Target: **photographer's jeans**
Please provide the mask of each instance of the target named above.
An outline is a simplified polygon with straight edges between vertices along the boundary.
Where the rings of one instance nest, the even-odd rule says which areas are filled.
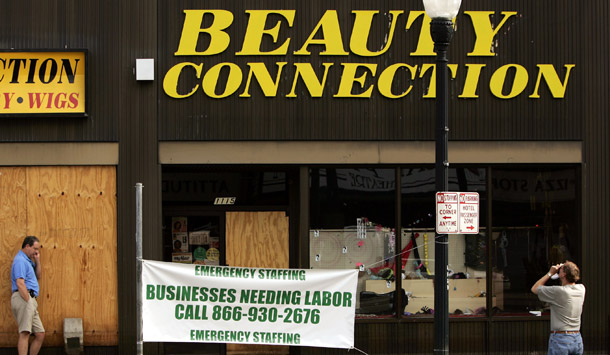
[[[582,338],[580,333],[576,334],[554,334],[550,334],[549,342],[548,355],[583,355],[583,345]]]

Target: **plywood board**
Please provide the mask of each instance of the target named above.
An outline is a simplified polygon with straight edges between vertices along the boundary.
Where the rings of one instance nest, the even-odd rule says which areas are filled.
[[[17,326],[12,314],[10,305],[11,291],[11,283],[10,276],[12,261],[17,251],[21,248],[21,244],[26,233],[26,168],[0,167],[0,320],[0,346],[15,346],[17,342]]]
[[[9,184],[0,178],[0,189],[9,189],[8,194],[2,193],[4,205],[4,196],[11,196],[11,204],[17,206],[23,204],[24,218],[19,219],[4,209],[0,210],[0,225],[6,225],[8,220],[18,219],[22,226],[12,231],[1,229],[2,253],[10,252],[11,256],[0,259],[0,269],[10,268],[14,254],[18,251],[25,235],[36,235],[41,241],[42,278],[40,282],[39,310],[46,331],[45,346],[63,346],[63,318],[83,318],[84,344],[92,346],[99,345],[116,345],[118,341],[118,310],[117,295],[116,178],[115,167],[96,166],[92,167],[38,167],[14,168],[13,175],[19,178]],[[17,339],[17,329],[10,313],[0,328],[0,346],[15,346]],[[10,296],[0,298],[0,312],[10,309]],[[19,168],[25,172],[19,175]]]
[[[227,264],[233,266],[275,268],[289,268],[289,228],[288,219],[284,212],[226,212],[226,256]],[[289,346],[272,346],[227,344],[227,354],[233,355],[274,354],[289,354]]]
[[[288,268],[289,264],[288,235],[288,219],[283,212],[227,212],[226,219],[226,256],[227,264],[233,266],[279,268]]]

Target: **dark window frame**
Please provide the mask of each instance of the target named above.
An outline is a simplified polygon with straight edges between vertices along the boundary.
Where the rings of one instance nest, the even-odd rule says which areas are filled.
[[[576,252],[578,261],[582,260],[582,235],[583,231],[582,220],[582,164],[573,163],[523,164],[496,164],[452,164],[450,168],[478,168],[485,169],[486,173],[485,191],[486,195],[486,206],[481,205],[480,210],[487,209],[485,220],[480,222],[485,224],[486,231],[493,231],[493,203],[492,184],[494,169],[525,169],[548,168],[558,168],[575,169],[575,200],[576,204],[575,209],[576,229],[580,236]],[[486,256],[486,278],[487,282],[486,305],[486,314],[475,317],[460,317],[450,316],[451,322],[458,321],[488,321],[527,320],[538,321],[541,317],[499,315],[492,312],[493,306],[493,285],[492,272],[493,262],[491,248],[487,247]],[[375,168],[394,169],[396,173],[396,182],[400,181],[402,170],[406,168],[433,168],[434,164],[352,164],[340,165],[323,164],[308,166],[308,178],[311,179],[311,169],[330,168],[340,169],[357,168]],[[395,317],[378,319],[366,318],[357,318],[356,323],[383,322],[433,322],[433,317],[423,317],[403,316],[401,311],[402,305],[397,304]],[[402,195],[400,185],[395,190],[395,231],[401,231],[403,227],[401,206],[402,202]],[[398,290],[402,287],[400,278],[396,278],[394,293],[398,294]],[[486,233],[486,245],[491,245],[492,239],[492,233]],[[396,245],[402,245],[401,233],[396,232]],[[302,267],[309,267],[309,258],[305,258],[305,263]],[[312,194],[310,179],[308,193],[310,199]],[[400,256],[396,256],[396,263],[400,262]],[[308,228],[312,229],[309,221]],[[543,320],[549,316],[543,316]],[[312,208],[310,204],[309,211]]]

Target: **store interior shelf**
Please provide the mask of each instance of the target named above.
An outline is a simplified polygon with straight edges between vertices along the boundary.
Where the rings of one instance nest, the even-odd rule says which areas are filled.
[[[481,278],[475,279],[449,279],[449,311],[454,314],[458,309],[462,312],[467,314],[471,312],[475,312],[477,308],[486,307],[486,279]],[[405,309],[405,312],[414,313],[421,312],[423,307],[434,309],[434,288],[432,279],[411,280],[407,279],[402,281],[402,286],[405,291],[410,293],[409,302]],[[394,282],[388,282],[385,280],[366,280],[366,291],[370,291],[378,293],[386,293],[395,289]]]

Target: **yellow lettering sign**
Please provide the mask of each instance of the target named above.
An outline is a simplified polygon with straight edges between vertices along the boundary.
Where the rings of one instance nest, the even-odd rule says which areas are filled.
[[[248,56],[286,56],[273,64],[259,60],[218,63],[217,59],[178,63],[168,69],[163,79],[163,90],[169,97],[180,99],[191,97],[198,91],[209,98],[220,99],[235,95],[249,99],[258,89],[266,97],[284,96],[291,99],[298,96],[323,97],[328,77],[339,83],[333,98],[371,98],[376,90],[384,98],[399,99],[411,94],[418,85],[423,98],[436,98],[436,67],[434,63],[408,64],[408,57],[435,57],[434,46],[430,33],[430,19],[422,10],[410,11],[405,19],[404,10],[389,10],[382,15],[378,10],[351,10],[352,27],[349,36],[349,52],[345,47],[342,30],[346,32],[345,19],[349,14],[338,15],[337,10],[325,10],[311,28],[306,28],[303,43],[296,43],[293,36],[297,29],[302,30],[306,24],[300,23],[295,9],[257,9],[244,11],[240,16],[239,28],[245,28],[242,42],[232,46],[240,49],[233,54],[241,59]],[[457,86],[460,99],[476,99],[484,89],[499,99],[512,99],[527,91],[531,92],[528,98],[539,99],[545,86],[553,98],[565,98],[570,75],[575,64],[564,64],[563,78],[552,64],[537,64],[536,80],[530,80],[528,68],[516,63],[502,64],[488,78],[482,72],[498,64],[478,63],[448,64],[451,79],[456,79],[459,69],[461,76],[450,84]],[[228,10],[184,9],[184,21],[175,56],[210,56],[223,53],[228,49],[232,39],[228,30],[234,21],[234,14]],[[73,81],[81,62],[65,59],[1,57],[0,62],[0,84],[19,82],[23,83],[60,84]],[[508,35],[509,20],[518,14],[514,11],[464,11],[462,26],[470,26],[475,35],[472,49],[466,56],[494,57],[500,50],[498,36]],[[82,98],[79,93],[72,96],[63,93],[47,95],[43,92],[28,98],[34,106],[69,108]],[[308,60],[302,56],[337,56],[382,57],[398,42],[407,49],[405,54],[394,52],[391,56],[368,63],[332,60],[318,64],[320,60]],[[12,91],[0,92],[0,107],[11,107],[16,100],[24,100],[24,96]],[[382,38],[370,38],[373,33],[372,28],[383,20],[388,31],[381,31]],[[417,31],[412,43],[405,42],[404,31]],[[492,23],[493,16],[502,16],[496,24]],[[371,49],[371,43],[381,43]]]
[[[508,99],[513,98],[520,94],[526,87],[528,82],[528,75],[527,71],[523,66],[515,64],[508,64],[495,71],[490,80],[490,91],[497,97],[503,99]],[[511,89],[509,93],[505,95],[503,93],[503,89],[508,71],[511,67],[515,72]]]
[[[493,40],[507,20],[511,17],[517,14],[517,12],[502,12],[503,18],[501,22],[496,26],[495,31],[491,23],[490,16],[494,14],[494,12],[482,11],[464,11],[464,14],[468,15],[471,19],[476,37],[475,44],[472,52],[468,53],[468,56],[492,56],[496,55],[492,52],[493,46]]]
[[[204,76],[203,81],[203,89],[206,94],[207,95],[212,98],[224,98],[229,96],[236,92],[241,84],[243,76],[241,68],[233,63],[219,63],[211,68]],[[220,72],[224,66],[230,70],[224,91],[220,94],[216,94],[217,85],[220,74]]]
[[[180,76],[184,68],[190,67],[195,70],[196,78],[200,79],[203,66],[203,64],[196,65],[192,63],[187,62],[185,63],[179,63],[172,67],[166,74],[163,81],[163,86],[164,90],[168,96],[175,98],[185,98],[191,96],[198,89],[199,85],[194,86],[191,91],[185,94],[178,94],[178,84]]]
[[[478,96],[476,93],[480,76],[481,70],[486,66],[483,64],[466,64],[467,69],[467,73],[465,82],[464,87],[462,93],[457,97],[462,98],[477,98]]]
[[[573,64],[569,64],[565,65],[566,71],[565,77],[563,83],[560,81],[559,76],[552,65],[548,64],[538,64],[539,71],[538,76],[536,82],[535,88],[533,94],[528,97],[533,98],[540,98],[539,91],[540,83],[543,76],[551,93],[554,98],[564,98],[567,86],[568,80],[571,70],[575,65]]]
[[[407,95],[412,89],[413,85],[411,83],[406,90],[401,93],[396,95],[392,91],[392,86],[397,70],[401,68],[405,68],[409,70],[411,81],[415,79],[417,70],[417,66],[412,66],[402,63],[398,63],[388,67],[383,71],[379,77],[378,82],[378,89],[381,95],[385,97],[395,99],[403,97]]]
[[[406,29],[410,30],[415,20],[422,16],[422,24],[420,29],[418,43],[415,51],[410,53],[411,56],[435,56],[434,47],[434,43],[431,36],[430,29],[430,25],[431,19],[427,16],[426,16],[424,11],[410,11],[407,21]]]
[[[244,91],[239,97],[250,97],[249,90],[252,76],[256,77],[256,79],[263,92],[266,97],[272,97],[276,96],[281,76],[282,68],[288,63],[284,62],[276,63],[278,67],[275,82],[272,78],[264,63],[247,63],[250,69],[246,84]]]
[[[322,55],[346,55],[350,54],[344,50],[342,37],[336,10],[327,10],[320,20],[303,45],[298,51],[294,52],[295,55],[311,55],[307,48],[312,44],[324,46],[325,50],[319,53]],[[321,39],[314,39],[319,30],[322,30],[323,36]]]
[[[184,10],[185,16],[182,32],[177,50],[173,55],[180,56],[209,55],[213,55],[221,53],[226,50],[230,42],[230,36],[224,30],[228,28],[233,22],[233,15],[230,11],[222,10]],[[197,48],[200,33],[207,33],[210,37],[210,42],[207,48],[203,51],[198,51]],[[212,14],[214,18],[212,25],[204,29],[201,28],[203,18],[206,13]]]
[[[268,35],[273,39],[273,43],[277,43],[281,23],[279,20],[274,27],[270,29],[265,29],[266,22],[269,14],[279,14],[287,20],[288,26],[292,26],[295,15],[295,10],[248,10],[245,12],[249,14],[248,24],[243,43],[242,50],[236,53],[236,55],[286,55],[290,41],[290,38],[286,39],[279,47],[274,50],[265,52],[260,50],[261,43],[264,35]]]
[[[403,11],[390,11],[390,13],[392,20],[389,31],[386,37],[386,43],[379,51],[371,52],[367,47],[368,40],[373,18],[379,11],[351,11],[356,15],[350,40],[350,50],[355,54],[362,56],[378,56],[386,52],[391,46],[394,35],[394,33],[399,15],[403,13]]]
[[[86,103],[85,52],[71,51],[64,52],[0,52],[0,115],[27,114],[53,114],[57,113],[84,114]]]
[[[334,64],[330,63],[323,63],[324,68],[324,72],[321,81],[318,80],[317,76],[310,63],[295,63],[296,72],[294,78],[291,91],[286,97],[297,97],[295,92],[297,83],[299,77],[301,77],[307,88],[311,97],[322,97],[323,92],[327,77],[329,68]]]
[[[353,84],[355,82],[359,83],[361,88],[364,88],[367,75],[369,71],[373,77],[376,74],[377,64],[347,63],[342,63],[344,68],[339,87],[337,92],[333,97],[370,97],[374,87],[372,85],[362,93],[358,94],[352,94]],[[358,68],[364,68],[363,74],[356,78],[356,73]]]

